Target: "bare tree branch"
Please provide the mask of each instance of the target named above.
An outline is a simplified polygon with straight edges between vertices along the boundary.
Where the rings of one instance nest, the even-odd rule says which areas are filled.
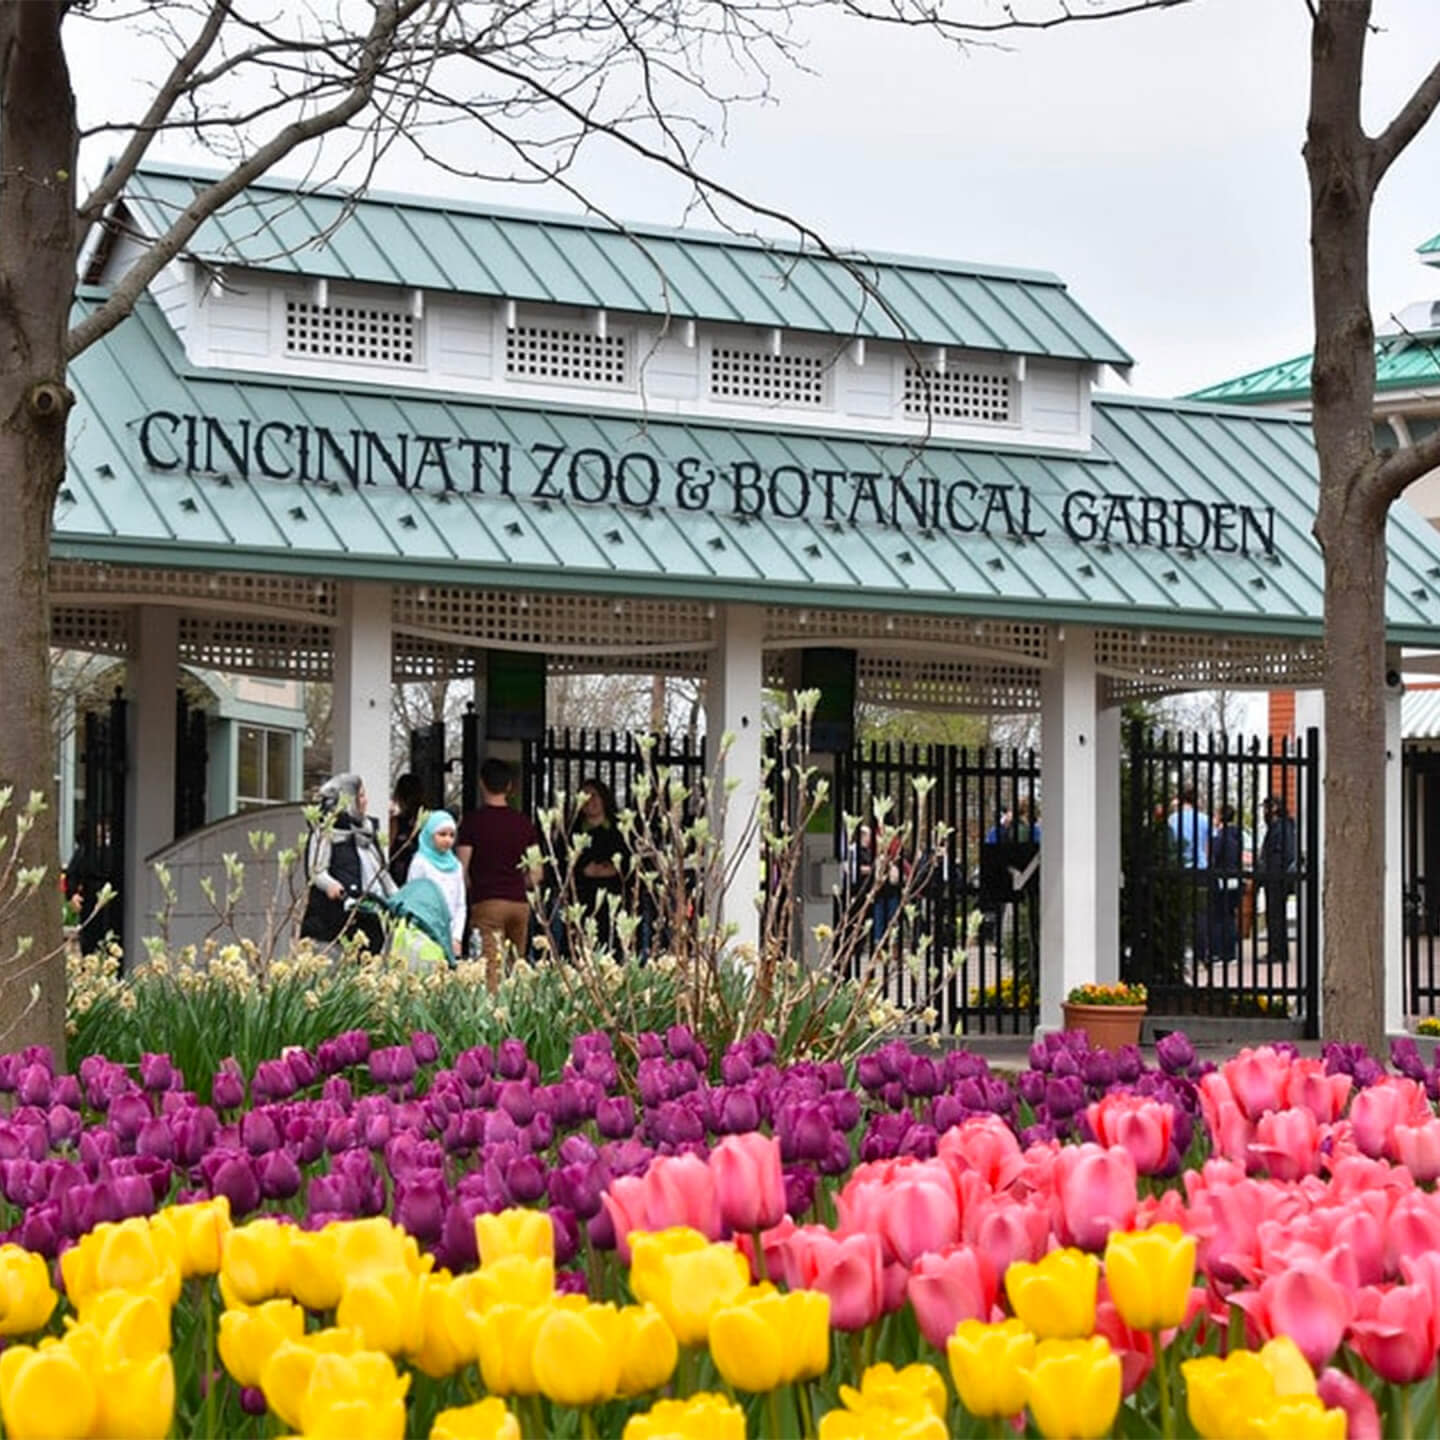
[[[1440,101],[1440,63],[1438,61],[1384,131],[1374,140],[1372,152],[1371,181],[1372,188],[1377,185],[1395,159],[1401,154],[1431,117]]]
[[[1407,487],[1440,465],[1440,430],[1411,445],[1403,447],[1388,454],[1373,473],[1373,486],[1381,504],[1387,507],[1400,497]]]

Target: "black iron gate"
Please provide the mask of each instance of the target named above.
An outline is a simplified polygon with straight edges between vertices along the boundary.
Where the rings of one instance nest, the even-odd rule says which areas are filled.
[[[86,954],[97,949],[107,933],[124,935],[127,742],[127,702],[118,690],[105,711],[84,714],[81,759],[84,792],[74,851],[66,870],[72,893],[78,892],[84,922],[79,940]],[[94,908],[97,896],[107,883],[115,895],[98,913]]]
[[[1027,1034],[1037,1022],[1040,925],[1040,763],[1034,751],[884,743],[860,744],[853,753],[836,755],[836,851],[844,878],[836,915],[862,905],[860,944],[848,959],[852,972],[879,970],[886,996],[907,1009],[934,1008],[941,1028],[969,1033]],[[885,824],[909,828],[909,838],[899,854],[875,854],[873,822],[876,799],[889,799]],[[891,876],[902,888],[909,873],[915,914],[891,916]],[[871,905],[865,871],[883,865],[882,888]],[[926,833],[916,834],[921,808],[915,781],[930,784],[923,815]],[[846,833],[841,812],[860,819],[865,828]],[[931,844],[934,824],[948,827],[942,846]],[[875,958],[877,941],[886,952]]]
[[[421,804],[427,809],[440,809],[446,805],[446,725],[442,719],[410,731],[410,771],[418,778],[421,789]]]
[[[1148,985],[1151,1014],[1263,1018],[1302,1023],[1306,1036],[1318,1034],[1319,921],[1319,731],[1310,728],[1303,741],[1232,742],[1220,737],[1159,735],[1133,724],[1122,766],[1122,977]]]
[[[633,788],[648,766],[668,769],[692,792],[698,791],[705,776],[705,747],[703,738],[682,734],[658,734],[643,738],[633,733],[551,727],[541,739],[523,742],[523,807],[532,816],[556,803],[560,795],[574,798],[585,780],[598,779],[610,789],[620,809],[631,805]],[[648,762],[644,747],[650,746]]]
[[[178,838],[204,826],[206,819],[208,780],[208,715],[203,708],[191,708],[182,689],[176,692],[176,756],[173,829],[174,836]]]
[[[1404,949],[1405,959],[1405,1014],[1422,1016],[1440,1014],[1440,750],[1402,749],[1402,810]]]

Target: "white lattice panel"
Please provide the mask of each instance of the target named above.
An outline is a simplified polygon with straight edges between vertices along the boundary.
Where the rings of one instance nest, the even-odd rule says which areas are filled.
[[[412,366],[418,365],[418,323],[414,316],[400,307],[371,304],[332,304],[321,306],[309,301],[287,298],[285,302],[284,350],[287,355],[316,360]]]
[[[337,589],[334,581],[279,574],[250,574],[234,572],[208,572],[91,564],[75,561],[58,561],[51,564],[51,593],[57,597],[114,595],[166,602],[188,598],[202,599],[225,608],[279,612],[334,618],[337,612]]]
[[[627,339],[622,335],[601,335],[592,330],[566,328],[551,324],[523,324],[506,329],[505,373],[515,378],[528,381],[551,381],[612,388],[626,388],[630,382]]]
[[[1319,686],[1323,681],[1323,642],[1144,630],[1103,629],[1096,632],[1096,664],[1108,678],[1107,693],[1111,703],[1191,689],[1238,688],[1266,689]]]
[[[584,654],[618,654],[640,650],[656,652],[706,646],[714,642],[714,607],[698,602],[620,599],[599,596],[503,592],[444,586],[398,586],[393,589],[392,618],[396,629],[438,638],[461,637],[473,647],[532,648],[552,652],[574,651]]]
[[[125,656],[129,651],[130,629],[128,612],[123,609],[92,606],[57,605],[51,611],[51,642],[54,647],[115,656]]]
[[[332,632],[329,626],[307,623],[201,615],[180,617],[178,654],[181,663],[233,673],[243,673],[302,680],[330,680],[333,666]]]
[[[856,702],[896,709],[1004,714],[1038,711],[1040,704],[1040,670],[1026,665],[864,654],[857,657]],[[766,685],[784,692],[791,687],[794,670],[786,665],[785,653],[772,651],[766,654]]]
[[[800,353],[774,353],[766,349],[717,346],[711,353],[710,392],[716,400],[750,402],[802,407],[821,408],[826,404],[824,360],[817,356]]]
[[[1008,424],[1017,421],[1014,403],[1014,382],[1008,374],[993,368],[979,368],[970,365],[960,368],[906,367],[903,405],[906,414],[940,420]]]
[[[394,638],[392,657],[392,678],[395,683],[474,679],[476,651],[417,636],[397,634]]]
[[[1049,665],[1051,657],[1051,631],[1045,624],[956,618],[927,614],[884,614],[874,612],[800,609],[769,606],[766,613],[765,642],[772,644],[800,641],[818,646],[872,643],[922,645],[1017,656],[1037,665]]]
[[[683,651],[640,655],[587,657],[582,655],[557,656],[547,661],[547,671],[552,674],[591,674],[634,673],[692,677],[706,674],[708,667],[708,651]]]

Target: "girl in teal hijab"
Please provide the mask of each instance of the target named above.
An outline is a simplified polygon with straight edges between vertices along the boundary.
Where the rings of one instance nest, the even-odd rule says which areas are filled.
[[[452,952],[457,958],[460,954],[468,909],[467,904],[465,875],[454,849],[456,837],[456,823],[452,815],[444,810],[437,810],[428,815],[418,838],[416,855],[412,861],[408,876],[409,883],[423,878],[432,881],[443,895],[451,916]]]

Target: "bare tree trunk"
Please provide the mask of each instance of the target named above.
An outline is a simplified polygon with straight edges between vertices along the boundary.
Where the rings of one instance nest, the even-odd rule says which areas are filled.
[[[26,842],[31,864],[44,862],[57,853],[49,699],[49,645],[48,560],[51,517],[65,468],[65,422],[72,398],[65,384],[65,342],[74,283],[74,167],[77,139],[70,81],[59,35],[64,6],[59,0],[9,0],[0,7],[0,234],[10,238],[0,254],[0,486],[6,523],[0,527],[0,613],[6,618],[0,640],[0,782],[13,784],[20,803],[31,790],[44,791],[49,807]],[[52,875],[0,921],[0,1049],[44,1042],[64,1061],[66,980],[60,929],[60,906]],[[28,954],[15,958],[22,939],[29,942]],[[33,1005],[29,993],[36,982],[40,991]]]

